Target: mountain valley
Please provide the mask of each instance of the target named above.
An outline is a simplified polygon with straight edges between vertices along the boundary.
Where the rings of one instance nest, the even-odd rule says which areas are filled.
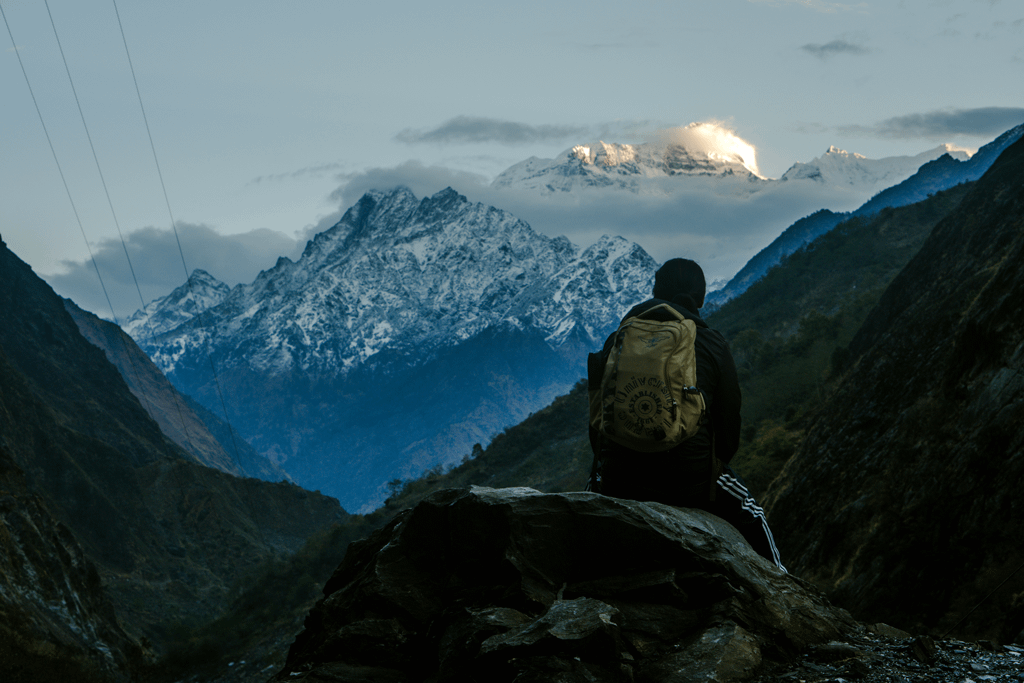
[[[802,474],[807,439],[822,439],[818,423],[826,419],[845,421],[865,419],[832,407],[832,397],[865,393],[853,354],[861,347],[849,343],[879,302],[900,293],[928,292],[930,279],[911,281],[897,275],[916,257],[920,263],[963,256],[957,246],[929,247],[933,230],[946,232],[964,220],[962,211],[1019,221],[1024,209],[1019,202],[1021,178],[1008,182],[1005,175],[990,184],[990,177],[944,191],[920,203],[846,221],[839,228],[786,259],[763,280],[707,318],[731,337],[742,374],[745,425],[737,465],[758,497],[768,503],[773,527],[786,553],[783,558],[802,576],[805,562],[796,543],[827,543],[837,557],[857,549],[824,527],[807,534],[805,507],[813,501],[824,520],[832,513],[852,533],[861,526],[845,517],[863,507],[830,505],[837,492],[820,482],[792,496],[787,490],[800,485],[819,467]],[[1022,643],[1024,623],[1013,606],[1021,585],[1004,561],[998,579],[1011,579],[991,605],[970,584],[969,571],[936,560],[907,580],[913,586],[929,575],[928,590],[955,572],[963,592],[954,598],[945,589],[933,592],[933,609],[924,610],[922,601],[879,600],[877,590],[855,592],[826,580],[816,582],[839,604],[870,624],[878,620],[908,630],[909,634],[883,624],[852,640],[847,657],[861,657],[865,647],[887,652],[885,662],[869,658],[848,671],[828,658],[777,670],[808,680],[823,680],[825,671],[877,681],[911,671],[940,673],[931,665],[966,671],[989,665],[982,644],[970,646],[954,641],[939,641],[955,624],[942,620],[943,609],[963,616],[981,602],[981,616],[956,625],[951,634],[970,640],[989,637],[996,643]],[[362,520],[371,528],[383,526],[388,519],[449,488],[526,486],[546,492],[579,491],[585,485],[591,457],[587,434],[587,398],[584,383],[497,437],[449,472],[434,471],[418,479],[391,482],[387,504]],[[900,481],[906,497],[919,485],[923,494],[937,481],[932,475],[907,474],[896,480],[882,475],[850,491],[885,491],[884,481]],[[958,512],[972,509],[971,498],[960,496],[931,503],[935,510],[992,525],[987,512]],[[908,554],[889,536],[890,547],[876,545],[867,559],[882,565],[905,565]],[[830,477],[845,472],[840,482],[874,466],[878,458],[863,461],[847,452],[845,464],[828,463]],[[992,501],[1004,501],[999,520],[1012,513],[1013,477],[986,485]],[[941,654],[907,658],[910,634],[935,636]],[[971,547],[976,562],[1011,551],[1012,541]],[[877,579],[872,568],[853,565],[853,588]],[[1010,463],[1019,460],[1020,448],[1007,443],[1000,456]],[[926,462],[940,469],[949,453],[934,449]],[[1019,142],[1001,161],[1011,165],[1024,154]],[[998,334],[1007,348],[1020,343],[1021,334]],[[996,580],[992,570],[980,569],[979,588]],[[940,550],[952,542],[931,533],[924,536]],[[988,248],[995,254],[1012,242],[1000,238]],[[885,528],[898,535],[904,524],[892,519]],[[896,354],[915,353],[882,343]],[[1015,410],[1012,394],[1006,394],[1008,411]],[[893,363],[907,362],[907,355],[894,355]],[[977,239],[984,243],[990,232],[980,230]],[[882,515],[889,505],[874,508]],[[298,575],[301,563],[289,570]],[[256,591],[249,602],[259,602]],[[1012,661],[1012,650],[1002,659]]]
[[[251,284],[226,291],[202,276],[194,295],[181,288],[153,308],[153,328],[137,322],[128,329],[171,381],[216,413],[221,410],[217,387],[222,387],[232,425],[259,451],[281,465],[302,485],[338,497],[346,509],[368,511],[383,502],[387,480],[415,478],[430,468],[456,463],[474,447],[565,392],[582,376],[584,354],[616,324],[619,312],[648,290],[654,262],[642,249],[619,238],[605,238],[583,251],[566,240],[543,237],[506,212],[470,202],[450,189],[420,201],[404,188],[385,193],[368,194],[331,229],[316,236],[296,263],[283,258]],[[192,295],[217,303],[194,319],[180,313]],[[219,378],[215,384],[206,352],[208,342]],[[188,320],[168,330],[165,320]]]
[[[205,408],[184,395],[190,435],[206,424],[201,451],[173,441],[175,401],[154,367],[133,384],[138,351],[117,330],[59,298],[3,245],[0,250],[0,603],[8,628],[0,655],[38,680],[183,680],[282,680],[369,665],[326,658],[319,642],[359,643],[382,671],[396,661],[422,668],[424,651],[482,669],[604,671],[609,676],[650,675],[668,661],[705,662],[703,649],[691,661],[666,649],[727,631],[729,645],[716,666],[733,681],[773,670],[787,678],[848,675],[883,681],[875,659],[835,645],[849,659],[794,659],[799,652],[830,658],[824,639],[863,648],[911,652],[930,634],[939,645],[907,668],[892,655],[893,671],[926,670],[970,649],[943,636],[1021,644],[1024,633],[1019,551],[1022,376],[1024,141],[1008,142],[980,178],[947,184],[964,163],[945,157],[925,165],[898,193],[925,192],[917,202],[846,216],[797,249],[706,317],[729,338],[742,375],[745,426],[736,463],[766,508],[794,579],[786,594],[824,611],[812,630],[764,617],[744,580],[759,572],[730,541],[707,542],[708,553],[738,557],[737,582],[699,575],[685,558],[672,567],[626,563],[618,574],[554,578],[575,560],[540,544],[530,559],[501,563],[479,586],[455,569],[459,581],[438,584],[432,564],[444,543],[429,541],[450,504],[491,495],[543,521],[522,527],[529,534],[566,534],[561,553],[590,537],[548,509],[606,505],[581,493],[590,462],[580,356],[597,345],[628,304],[647,297],[654,262],[639,246],[611,237],[586,250],[540,236],[499,209],[470,203],[452,190],[422,200],[403,190],[367,194],[335,227],[311,241],[300,261],[283,260],[251,284],[229,288],[202,271],[128,328],[179,387],[192,381]],[[233,426],[278,462],[228,449],[230,431],[205,412],[220,409],[198,350],[209,338],[226,387]],[[332,498],[294,486],[238,476],[278,477],[285,470],[299,482],[351,478],[372,492],[361,514],[350,515]],[[468,609],[437,612],[438,631],[383,603],[434,614],[427,585],[466,592]],[[364,576],[364,567],[390,567],[364,585],[329,578],[341,561],[338,577]],[[381,420],[417,437],[408,444],[378,430]],[[712,607],[689,598],[704,591],[735,597]],[[856,625],[820,599],[810,584],[864,623]],[[491,530],[470,513],[460,535]],[[474,487],[525,487],[553,494],[542,498],[522,489],[493,493]],[[433,579],[402,584],[413,563]],[[516,652],[521,664],[497,663],[490,652]],[[453,639],[458,632],[480,647],[481,659]],[[560,633],[578,628],[582,636],[562,650]],[[360,599],[383,611],[364,619]],[[304,624],[323,587],[329,595]],[[596,512],[604,525],[621,513]]]
[[[313,534],[347,518],[337,501],[290,484],[240,478],[197,463],[196,458],[165,437],[100,349],[88,342],[58,296],[0,242],[0,439],[3,470],[0,610],[22,628],[14,640],[4,639],[5,661],[29,667],[34,680],[68,680],[67,676],[132,678],[162,650],[167,631],[175,623],[204,622],[217,615],[231,586],[266,560],[295,552]]]

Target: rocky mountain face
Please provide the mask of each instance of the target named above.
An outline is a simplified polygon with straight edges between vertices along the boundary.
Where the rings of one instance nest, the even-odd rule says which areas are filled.
[[[980,148],[976,154],[965,160],[960,152],[944,153],[944,146],[932,151],[942,155],[933,156],[928,153],[908,158],[920,163],[899,182],[879,192],[853,212],[835,212],[823,209],[796,222],[756,255],[722,288],[708,295],[707,302],[710,310],[739,295],[788,255],[834,228],[842,221],[852,217],[869,217],[886,208],[905,206],[925,199],[932,194],[981,177],[1006,148],[1024,135],[1024,124],[1004,133],[992,142]],[[809,178],[814,180],[840,182],[850,169],[837,170],[837,159],[828,158],[848,154],[839,150],[829,153],[808,165],[796,164],[782,178]],[[882,177],[896,179],[900,174],[886,171]],[[861,160],[862,164],[871,160]]]
[[[564,393],[583,375],[585,351],[604,338],[629,306],[648,295],[655,264],[641,248],[620,238],[605,238],[583,251],[563,238],[545,238],[507,212],[470,202],[450,189],[421,200],[402,187],[389,193],[367,193],[335,226],[311,239],[298,262],[282,259],[251,284],[234,287],[215,307],[171,330],[162,329],[185,291],[154,308],[152,329],[141,323],[129,329],[145,350],[176,385],[216,412],[220,408],[207,350],[209,344],[234,426],[260,451],[283,465],[299,483],[338,496],[351,510],[383,501],[385,481],[417,476],[430,467],[458,461],[474,447]]]
[[[55,519],[44,500],[30,492],[22,472],[4,446],[0,445],[0,673],[6,681],[127,681],[142,661],[142,648],[121,627],[95,567],[69,528]]]
[[[837,640],[857,627],[848,614],[830,605],[817,591],[759,558],[732,527],[710,514],[652,503],[618,500],[590,493],[544,494],[526,488],[475,489],[439,491],[350,549],[324,590],[324,597],[306,618],[305,629],[294,642],[285,667],[273,680],[486,681],[736,681],[751,678],[762,666],[791,659],[807,645]]]
[[[218,611],[231,583],[271,556],[295,551],[310,534],[346,518],[337,501],[290,485],[238,478],[194,462],[191,456],[163,435],[101,350],[85,339],[59,297],[0,242],[0,448],[23,475],[25,496],[5,484],[0,499],[9,533],[0,543],[20,589],[0,592],[0,609],[13,613],[26,609],[24,599],[34,589],[16,576],[19,571],[40,584],[32,621],[42,630],[23,635],[29,655],[50,642],[57,653],[70,642],[46,623],[63,623],[72,632],[86,628],[89,610],[98,610],[95,633],[117,640],[100,626],[110,624],[99,586],[113,604],[118,619],[133,637],[145,636],[158,649],[169,622],[211,618]],[[41,522],[44,508],[53,516],[54,523]],[[114,654],[115,663],[129,658]],[[38,565],[34,579],[29,569]],[[77,604],[86,606],[79,616]]]
[[[1017,493],[1024,474],[1024,209],[1024,140],[1008,147],[950,215],[937,225],[914,259],[896,277],[849,347],[850,365],[801,446],[774,483],[765,502],[783,553],[793,571],[810,579],[862,619],[882,619],[923,630],[957,630],[1010,643],[1024,626],[1024,575],[1015,572],[1024,561],[1019,539],[1024,536],[1024,511]]]
[[[180,394],[132,339],[117,326],[81,309],[69,299],[63,299],[65,307],[74,320],[81,334],[93,344],[103,350],[108,360],[118,369],[129,389],[166,436],[195,457],[197,462],[237,476],[249,476],[271,481],[289,481],[288,474],[260,455],[238,435],[227,433],[228,427],[212,413],[193,405],[192,401]]]
[[[634,271],[653,264],[637,246],[609,237],[583,252],[563,238],[553,239],[534,233],[527,224],[496,208],[471,203],[451,189],[420,201],[404,187],[385,193],[367,193],[335,226],[311,239],[298,263],[282,258],[273,269],[262,272],[255,282],[224,294],[218,283],[196,273],[204,301],[218,304],[208,310],[209,324],[187,314],[195,309],[184,285],[153,308],[152,323],[134,323],[128,328],[134,337],[146,341],[159,365],[169,373],[181,373],[196,354],[201,340],[191,330],[208,329],[215,347],[222,347],[224,335],[245,340],[245,348],[217,349],[229,367],[247,361],[254,369],[275,371],[304,370],[323,376],[339,376],[383,353],[410,356],[412,351],[427,355],[478,335],[482,330],[503,323],[535,330],[555,345],[563,342],[575,331],[592,337],[595,326],[603,328],[614,301],[605,300],[642,279]],[[167,320],[188,320],[168,333]],[[643,272],[644,285],[652,277]]]
[[[133,337],[149,337],[169,331],[190,320],[200,313],[220,303],[230,293],[230,287],[202,269],[196,269],[185,283],[167,295],[151,302],[142,310],[137,311],[124,322],[123,330]]]

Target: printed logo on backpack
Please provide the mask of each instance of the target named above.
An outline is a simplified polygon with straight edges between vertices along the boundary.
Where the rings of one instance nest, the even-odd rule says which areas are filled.
[[[613,346],[604,367],[599,388],[591,391],[590,404],[591,424],[597,431],[618,444],[637,451],[654,452],[667,450],[692,437],[703,423],[706,407],[703,395],[696,386],[696,361],[694,349],[696,325],[666,303],[637,316],[627,319],[618,328]],[[675,319],[668,321],[651,320],[650,315],[660,309],[667,309]]]

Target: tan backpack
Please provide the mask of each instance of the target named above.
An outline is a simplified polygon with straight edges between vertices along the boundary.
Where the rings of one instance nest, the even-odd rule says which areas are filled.
[[[697,326],[668,304],[660,304],[638,316],[628,318],[619,326],[598,387],[589,390],[590,424],[595,430],[617,444],[639,452],[656,452],[668,450],[693,436],[704,422],[706,406],[703,394],[696,386],[696,361],[694,347]],[[650,320],[650,315],[662,309],[669,312],[677,319],[669,321]]]

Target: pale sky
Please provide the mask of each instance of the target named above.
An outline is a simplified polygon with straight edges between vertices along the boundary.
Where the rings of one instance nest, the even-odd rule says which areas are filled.
[[[477,202],[491,199],[485,184],[508,166],[532,156],[551,158],[575,144],[597,141],[635,143],[693,121],[718,121],[755,148],[761,174],[778,178],[795,162],[812,160],[834,146],[872,158],[917,154],[945,142],[974,149],[1024,120],[1024,4],[1018,0],[916,0],[838,3],[821,0],[759,0],[587,2],[377,2],[182,0],[171,2],[120,0],[117,5],[188,268],[203,267],[230,284],[248,281],[283,255],[295,257],[312,232],[329,226],[364,188],[403,181],[421,196],[451,185]],[[0,233],[10,248],[65,295],[109,318],[95,275],[87,272],[84,231],[101,265],[120,318],[139,308],[139,296],[115,261],[124,259],[118,224],[147,299],[166,293],[185,279],[112,0],[49,0],[49,14],[44,0],[0,0],[7,23],[0,34]],[[595,237],[564,211],[525,217],[546,235],[566,234],[580,245]],[[634,224],[621,231],[663,260],[674,250],[664,234]],[[108,203],[54,34],[51,13],[111,199]],[[81,222],[80,231],[17,57],[21,58]],[[737,240],[737,253],[755,252],[781,230],[769,224]],[[722,257],[719,277],[738,261]]]

